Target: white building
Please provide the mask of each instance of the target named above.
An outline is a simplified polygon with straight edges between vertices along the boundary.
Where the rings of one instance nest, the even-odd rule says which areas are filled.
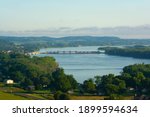
[[[10,79],[9,79],[4,82],[7,84],[14,84],[14,81]]]

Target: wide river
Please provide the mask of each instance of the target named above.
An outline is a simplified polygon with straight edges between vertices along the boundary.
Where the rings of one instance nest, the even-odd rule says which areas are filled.
[[[53,56],[59,64],[65,71],[66,74],[72,74],[77,81],[81,83],[85,80],[91,78],[92,78],[97,75],[105,75],[111,73],[115,74],[116,75],[120,74],[121,71],[122,73],[122,68],[125,66],[137,63],[149,63],[150,65],[150,60],[146,59],[138,59],[130,57],[111,56],[110,55],[102,54],[42,54],[38,56]],[[87,51],[98,50],[96,49],[100,46],[88,46],[84,47],[74,47],[56,48],[51,48],[41,49],[40,52],[53,51],[61,50],[62,51],[71,51],[75,50],[79,51],[79,50],[83,51]]]

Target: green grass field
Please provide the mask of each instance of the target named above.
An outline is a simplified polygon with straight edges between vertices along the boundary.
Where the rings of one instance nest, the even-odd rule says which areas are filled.
[[[51,94],[49,90],[42,90],[40,91],[38,90],[31,92],[26,91],[20,88],[9,86],[7,86],[2,83],[0,83],[0,100],[54,100],[53,94]],[[83,96],[79,96],[75,94],[74,95],[70,95],[71,100],[103,100],[108,98],[108,96],[96,96],[88,95],[88,94]],[[127,100],[131,100],[135,98],[132,96],[124,96],[123,99]]]
[[[0,100],[26,100],[27,98],[19,96],[9,93],[5,93],[1,91],[0,92]]]
[[[105,96],[71,96],[71,100],[105,100],[103,99],[107,97]]]

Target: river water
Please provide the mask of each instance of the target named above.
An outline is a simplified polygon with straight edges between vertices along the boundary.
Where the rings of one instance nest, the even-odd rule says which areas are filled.
[[[146,59],[138,59],[130,57],[111,56],[110,55],[102,54],[42,54],[37,56],[53,56],[59,64],[65,71],[66,74],[72,74],[77,81],[81,83],[85,80],[91,78],[92,78],[97,75],[105,75],[111,73],[118,75],[122,72],[122,68],[125,66],[137,63],[149,63],[150,65],[150,60]],[[84,47],[74,47],[56,48],[51,48],[41,49],[40,52],[53,51],[61,50],[62,51],[84,51],[91,51],[98,50],[96,49],[100,46],[88,46]]]

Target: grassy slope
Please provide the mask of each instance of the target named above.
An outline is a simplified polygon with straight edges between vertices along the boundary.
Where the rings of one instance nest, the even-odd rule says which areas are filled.
[[[5,93],[1,91],[0,92],[0,100],[25,100],[26,98],[19,96],[17,96],[13,94],[9,93]]]
[[[41,100],[45,99],[45,98],[38,94],[32,94],[31,92],[31,94],[20,88],[13,87],[7,86],[6,86],[2,83],[0,83],[0,100],[36,100],[43,99]]]
[[[104,100],[104,98],[108,97],[106,96],[71,96],[71,100]]]

